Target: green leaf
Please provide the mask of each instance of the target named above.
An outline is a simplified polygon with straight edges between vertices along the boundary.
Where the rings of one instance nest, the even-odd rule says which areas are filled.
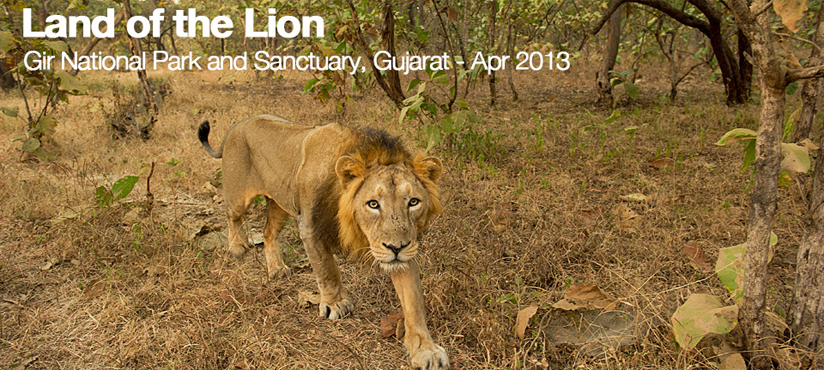
[[[44,136],[49,136],[54,134],[56,126],[56,122],[53,117],[46,115],[40,118],[40,119],[32,129],[32,133],[37,133]]]
[[[19,107],[15,106],[13,107],[0,107],[0,111],[5,115],[13,118],[18,116]]]
[[[397,123],[402,124],[403,120],[406,118],[408,113],[409,107],[407,106],[402,109],[399,115],[399,119]]]
[[[42,42],[50,49],[56,52],[68,52],[68,46],[65,41],[57,40],[53,41],[47,40]]]
[[[799,84],[799,82],[798,81],[794,81],[786,86],[785,90],[786,94],[791,96],[797,91]]]
[[[435,146],[441,142],[442,136],[439,127],[434,125],[426,127],[425,131],[427,137],[427,142],[426,153]]]
[[[65,70],[60,70],[55,73],[55,77],[60,78],[60,88],[67,91],[77,94],[87,94],[87,88],[85,84],[78,78],[69,74]]]
[[[782,155],[782,160],[780,166],[782,172],[793,173],[807,173],[811,167],[811,162],[808,148],[806,147],[790,143],[781,143]]]
[[[426,84],[426,82],[422,82],[424,83],[420,83],[417,87],[417,93],[418,95],[422,94],[425,90]]]
[[[320,80],[316,78],[312,78],[305,84],[304,89],[303,87],[304,92],[308,92],[312,90],[312,89],[319,81]]]
[[[467,117],[465,111],[458,111],[451,114],[445,116],[441,118],[440,123],[440,128],[443,133],[455,133],[459,132],[466,122]]]
[[[15,45],[15,39],[14,34],[9,31],[0,31],[0,50],[4,53],[8,53]]]
[[[715,271],[719,279],[731,294],[736,301],[743,297],[743,292],[740,288],[742,287],[744,277],[743,262],[746,251],[746,243],[734,246],[720,249],[718,258],[715,267]]]
[[[753,163],[755,159],[756,145],[756,139],[750,139],[747,144],[743,150],[744,156],[742,165],[741,170],[742,172],[746,170]]]
[[[693,294],[688,297],[687,301],[676,310],[671,319],[675,338],[679,345],[686,350],[690,350],[696,346],[702,338],[711,333],[720,334],[727,334],[737,325],[738,305],[724,306],[718,298],[707,294]]]
[[[110,204],[112,197],[112,192],[107,189],[103,186],[97,186],[95,193],[95,200],[99,207],[104,207]]]
[[[416,78],[416,79],[411,80],[406,90],[406,92],[408,92],[410,91],[418,85],[421,81],[421,80]]]
[[[634,100],[637,99],[639,92],[639,88],[634,84],[628,81],[624,81],[624,87],[627,94],[630,98]]]
[[[33,152],[41,146],[41,141],[36,138],[28,138],[23,142],[22,146],[22,150],[26,152],[32,153]]]
[[[752,130],[744,128],[738,128],[731,130],[724,134],[715,145],[724,146],[730,143],[742,140],[753,140],[757,137],[757,133]]]
[[[117,200],[122,199],[129,195],[133,189],[134,186],[138,180],[138,176],[125,176],[115,182],[112,186],[112,190],[111,192],[113,196],[112,199],[113,201]]]
[[[607,118],[604,122],[606,124],[610,124],[617,120],[617,119],[621,117],[621,112],[618,110],[616,110],[612,112],[611,116]]]

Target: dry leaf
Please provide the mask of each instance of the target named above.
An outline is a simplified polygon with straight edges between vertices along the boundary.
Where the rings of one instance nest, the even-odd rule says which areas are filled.
[[[780,370],[798,370],[802,369],[802,363],[801,358],[798,353],[791,348],[781,347],[777,344],[771,344],[769,348],[771,353],[771,356],[778,361]]]
[[[743,357],[740,353],[736,353],[728,356],[721,362],[719,366],[719,370],[747,370],[746,364]]]
[[[619,196],[620,199],[624,201],[629,201],[642,202],[646,201],[647,197],[644,194],[640,193],[633,193],[631,194]]]
[[[312,293],[305,291],[298,291],[298,305],[303,308],[308,307],[319,304],[320,300],[320,296],[318,294]]]
[[[566,310],[573,310],[584,309],[588,310],[597,309],[602,309],[610,311],[616,308],[618,302],[607,297],[595,284],[585,283],[579,283],[570,287],[564,294],[564,298],[552,305],[555,308]]]
[[[530,319],[537,313],[538,308],[535,304],[530,306],[519,311],[516,319],[516,323],[515,332],[519,339],[524,339],[525,335],[525,331],[529,324]]]
[[[806,0],[775,0],[773,3],[774,10],[781,18],[783,24],[793,33],[798,31],[799,27],[796,23],[803,17],[803,13],[807,10]]]
[[[659,170],[661,170],[669,167],[669,168],[673,167],[674,163],[672,159],[664,157],[661,158],[653,159],[649,161],[648,162],[649,165]]]
[[[381,333],[383,338],[388,338],[395,335],[400,339],[402,335],[399,334],[399,326],[403,327],[403,315],[401,310],[397,314],[393,314],[381,319]]]
[[[684,247],[683,251],[684,255],[690,259],[690,265],[697,270],[705,272],[713,271],[712,265],[706,261],[706,257],[701,246],[697,242],[693,241],[688,241]]]
[[[580,224],[584,226],[591,226],[596,224],[600,216],[600,212],[597,210],[584,209],[578,211],[578,216]]]
[[[218,189],[213,185],[209,182],[207,180],[202,187],[202,189],[208,194],[213,195],[218,194]]]
[[[637,231],[640,224],[641,219],[639,215],[625,205],[623,204],[619,204],[613,209],[613,213],[617,218],[616,226],[620,230],[632,233]]]
[[[798,144],[801,146],[805,147],[809,150],[813,151],[819,149],[819,146],[812,141],[808,138],[803,140]]]

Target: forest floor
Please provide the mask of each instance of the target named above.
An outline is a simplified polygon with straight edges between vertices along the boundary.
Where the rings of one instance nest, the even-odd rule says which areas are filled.
[[[213,146],[234,121],[258,114],[274,114],[309,125],[333,122],[383,128],[403,136],[409,148],[424,146],[423,132],[416,121],[398,124],[398,112],[376,86],[367,93],[353,93],[342,114],[301,92],[308,75],[294,72],[264,79],[245,72],[169,72],[150,75],[165,80],[171,93],[163,103],[151,139],[117,138],[106,119],[116,99],[136,83],[132,73],[83,73],[90,94],[74,97],[57,112],[56,161],[21,160],[20,143],[11,139],[23,132],[22,121],[6,118],[0,123],[0,359],[0,368],[85,369],[109,368],[276,369],[408,369],[401,339],[384,335],[380,325],[401,308],[389,278],[377,268],[341,260],[342,277],[356,304],[355,314],[338,321],[322,320],[303,294],[318,291],[293,220],[279,237],[293,276],[276,281],[267,280],[262,248],[252,249],[240,263],[227,258],[221,233],[204,231],[227,228],[219,192],[220,161],[207,156],[196,137],[198,123],[211,120]],[[521,101],[513,102],[504,78],[498,85],[498,101],[491,107],[485,80],[471,88],[467,100],[482,119],[455,137],[451,149],[443,144],[433,150],[447,168],[440,185],[445,207],[422,240],[421,268],[430,329],[457,369],[674,369],[715,368],[717,361],[711,350],[683,352],[673,340],[671,314],[693,292],[711,293],[725,301],[729,295],[711,270],[720,248],[744,243],[749,206],[750,173],[740,171],[743,156],[738,143],[727,148],[713,145],[726,131],[738,127],[756,128],[757,106],[726,107],[721,84],[707,82],[708,73],[700,71],[685,83],[676,102],[669,103],[667,71],[650,68],[638,82],[641,95],[632,101],[617,87],[619,119],[607,120],[614,112],[595,105],[594,72],[598,62],[579,61],[569,71],[514,74]],[[775,231],[779,240],[769,272],[768,312],[785,316],[792,287],[796,249],[803,232],[804,201],[796,181],[782,187]],[[615,311],[565,311],[551,307],[574,283],[591,283],[619,303]],[[95,190],[128,175],[141,177],[130,195],[106,208],[95,204]],[[539,308],[521,340],[514,332],[518,311],[534,304]],[[262,208],[256,203],[250,210],[247,225],[253,234],[262,232]],[[146,179],[154,162],[151,189],[155,200],[151,218],[145,215]],[[617,320],[620,340],[592,334],[592,324],[614,328]],[[18,94],[0,95],[0,107],[22,104]],[[787,109],[798,107],[797,96],[792,96]],[[643,194],[644,200],[630,200],[630,194]]]

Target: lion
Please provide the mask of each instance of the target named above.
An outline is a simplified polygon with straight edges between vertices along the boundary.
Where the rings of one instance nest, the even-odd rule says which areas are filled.
[[[319,316],[330,319],[339,319],[354,311],[354,306],[342,282],[333,254],[339,253],[369,256],[390,276],[402,306],[405,330],[404,343],[413,368],[444,369],[449,368],[449,359],[444,349],[433,341],[426,324],[419,267],[415,259],[419,248],[418,239],[432,218],[443,210],[436,183],[444,170],[441,161],[434,157],[419,155],[413,157],[403,146],[399,139],[379,130],[350,128],[337,124],[318,126],[301,125],[273,115],[262,115],[239,121],[229,128],[218,151],[213,150],[208,141],[210,126],[207,120],[198,129],[199,140],[213,158],[222,158],[223,188],[229,223],[229,252],[239,259],[244,255],[248,241],[241,228],[243,215],[256,196],[265,196],[267,221],[264,231],[264,250],[268,274],[273,279],[290,275],[290,268],[284,264],[277,238],[286,218],[293,217],[298,221],[300,235],[320,290]]]

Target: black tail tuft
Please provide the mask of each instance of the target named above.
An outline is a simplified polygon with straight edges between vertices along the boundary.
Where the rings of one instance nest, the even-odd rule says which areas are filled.
[[[212,149],[208,141],[208,137],[210,132],[210,125],[208,121],[204,121],[198,128],[198,137],[201,143],[206,150],[212,157],[217,158],[222,158],[222,146],[220,151],[217,152]]]
[[[208,143],[208,138],[210,131],[210,124],[208,120],[202,122],[199,127],[198,130],[198,137],[201,143]]]

